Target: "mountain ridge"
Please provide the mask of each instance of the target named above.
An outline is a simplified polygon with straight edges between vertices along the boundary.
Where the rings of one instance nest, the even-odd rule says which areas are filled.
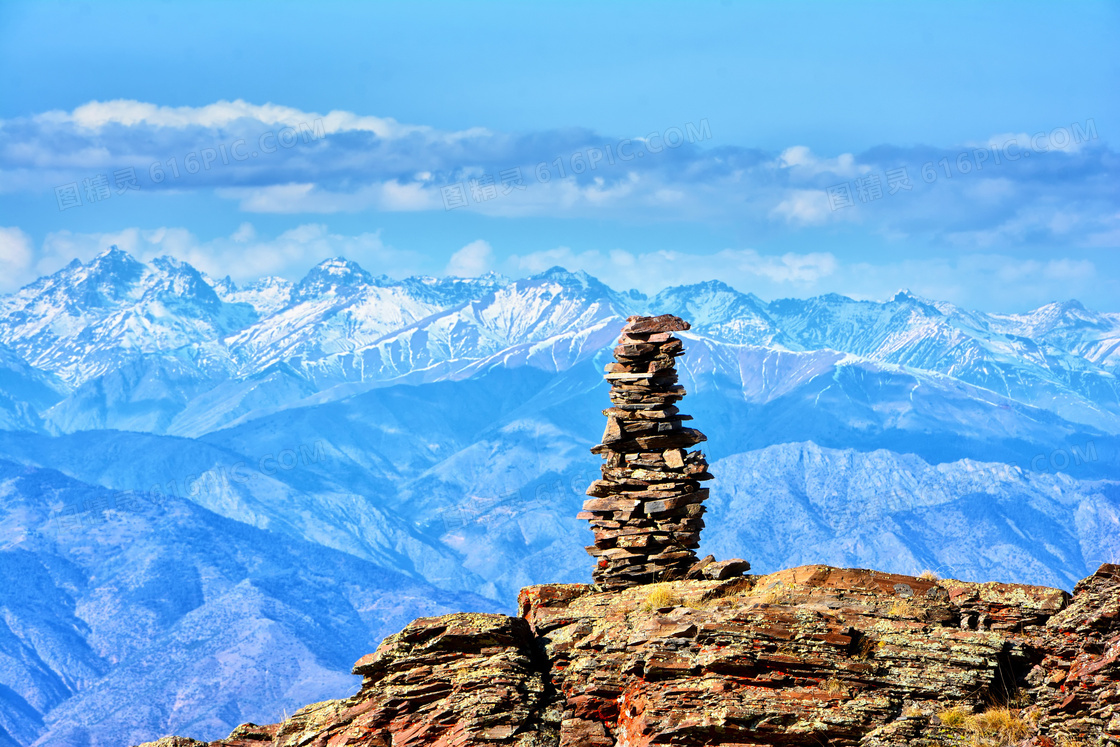
[[[77,262],[0,301],[0,491],[0,539],[0,573],[23,583],[36,567],[71,569],[64,593],[88,600],[77,606],[56,594],[34,609],[13,602],[20,623],[4,645],[29,660],[59,655],[100,667],[79,682],[35,695],[24,687],[26,671],[0,653],[0,726],[2,747],[117,747],[126,733],[144,739],[169,731],[216,739],[241,720],[279,721],[283,706],[346,695],[349,661],[316,655],[303,631],[315,626],[329,651],[357,645],[316,597],[321,582],[298,568],[317,553],[386,588],[388,606],[446,611],[457,598],[494,611],[526,585],[587,581],[586,528],[574,518],[598,469],[586,450],[599,440],[607,398],[602,373],[618,330],[631,313],[673,313],[692,320],[678,370],[713,473],[710,523],[700,551],[748,556],[760,574],[818,560],[913,575],[928,567],[967,581],[1026,581],[1069,589],[1097,563],[1120,556],[1120,417],[1110,343],[1120,319],[1067,302],[1012,316],[970,311],[903,292],[874,303],[835,295],[767,302],[717,281],[669,288],[651,297],[556,267],[528,278],[381,278],[340,258],[327,260],[296,295],[296,283],[270,277],[239,285],[163,257],[144,264],[113,249],[88,264]],[[190,706],[179,709],[153,669],[139,670],[118,645],[115,661],[88,657],[90,630],[103,640],[132,640],[128,623],[107,624],[97,610],[127,608],[132,586],[90,586],[85,576],[109,573],[90,553],[163,559],[138,576],[164,612],[151,614],[144,659],[174,662],[184,693]],[[185,540],[178,527],[145,516],[167,504],[191,527],[189,558],[226,557],[242,532],[257,547],[291,548],[272,575],[287,580],[279,591],[251,574],[205,571],[231,581],[228,593],[199,596],[192,571],[167,556]],[[215,661],[245,662],[245,672],[259,672],[243,641],[266,641],[302,665],[271,672],[271,694],[212,689]],[[76,524],[67,543],[29,519],[27,499],[49,497],[36,522]],[[371,607],[362,624],[374,631],[404,624],[389,609]],[[245,638],[221,637],[205,619],[246,622]],[[151,712],[136,714],[130,692],[141,693]],[[54,477],[28,481],[19,470]],[[42,682],[68,679],[53,669]]]

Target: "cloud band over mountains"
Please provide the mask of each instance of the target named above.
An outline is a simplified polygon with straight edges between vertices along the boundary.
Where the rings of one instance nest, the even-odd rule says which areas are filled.
[[[507,134],[480,127],[451,131],[343,111],[317,112],[235,100],[187,108],[116,99],[0,121],[0,202],[30,195],[58,218],[38,241],[16,225],[0,229],[0,266],[5,269],[1,292],[117,243],[146,258],[169,253],[215,273],[242,279],[268,274],[292,276],[327,256],[348,255],[392,275],[499,272],[518,277],[557,264],[619,279],[619,283],[654,292],[678,274],[696,282],[716,276],[765,297],[835,292],[880,299],[903,287],[961,303],[1015,310],[1075,296],[1100,306],[1099,279],[1109,276],[1107,252],[1120,246],[1120,162],[1092,117],[1072,117],[1044,131],[977,135],[977,141],[950,146],[883,144],[860,153],[818,154],[795,143],[778,152],[720,143],[720,123],[699,113],[690,121],[653,123],[642,133],[608,135],[581,128]],[[383,240],[380,230],[339,230],[324,223],[344,216],[426,212],[454,217],[476,215],[491,221],[561,219],[655,225],[730,226],[748,242],[721,248],[568,246],[561,240],[549,248],[498,247],[483,229],[436,257]],[[155,195],[173,201],[204,195],[247,219],[235,233],[184,221],[151,225],[148,208]],[[125,209],[112,231],[86,228],[107,199]],[[858,256],[849,247],[877,242],[900,248],[893,257]],[[269,237],[258,236],[253,224],[278,218],[290,223]],[[1063,257],[1055,248],[1079,249]]]
[[[647,132],[609,135],[578,127],[526,133],[501,133],[478,127],[455,132],[341,111],[307,112],[283,106],[221,101],[201,107],[171,107],[117,99],[0,122],[0,192],[32,191],[53,202],[55,187],[132,168],[141,192],[210,190],[249,213],[331,214],[340,212],[469,210],[497,216],[552,216],[745,221],[802,226],[856,223],[894,234],[935,233],[949,241],[991,246],[1052,240],[1102,247],[1120,247],[1120,170],[1116,153],[1103,142],[1093,117],[1075,116],[1039,133],[977,134],[976,142],[948,146],[884,144],[857,154],[818,155],[793,142],[781,153],[712,143],[721,125],[700,113],[690,122],[651,122]]]

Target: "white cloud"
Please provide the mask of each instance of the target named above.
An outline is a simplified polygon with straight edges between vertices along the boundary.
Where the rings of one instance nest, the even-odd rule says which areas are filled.
[[[303,224],[282,233],[274,238],[260,238],[252,224],[243,223],[232,235],[203,241],[186,229],[179,227],[163,227],[151,230],[130,228],[118,232],[84,234],[61,231],[48,234],[36,268],[37,274],[47,274],[58,269],[75,257],[87,261],[114,244],[144,262],[163,255],[173,256],[214,277],[229,275],[238,283],[273,275],[296,279],[303,276],[310,267],[327,258],[341,255],[354,260],[373,273],[399,277],[435,271],[430,259],[415,252],[396,249],[383,243],[379,232],[345,235],[333,233],[323,224]]]
[[[0,227],[0,290],[5,291],[15,290],[29,280],[28,272],[31,267],[33,256],[33,251],[30,238],[19,227]]]
[[[831,253],[811,253],[807,254],[787,253],[780,256],[763,256],[752,250],[723,250],[717,254],[717,266],[730,266],[736,268],[745,275],[755,275],[764,277],[775,283],[797,285],[812,285],[833,274],[839,269],[839,263]]]
[[[822,223],[829,217],[831,212],[826,191],[820,190],[791,190],[786,198],[779,203],[771,212],[771,216],[783,218],[789,223],[812,224]]]
[[[870,166],[857,163],[854,155],[850,153],[844,153],[832,159],[816,157],[808,147],[799,145],[790,147],[783,151],[777,160],[776,165],[780,168],[793,170],[802,178],[827,173],[842,177],[851,178],[871,170]]]
[[[1090,118],[1083,122],[1049,128],[1030,134],[1023,132],[992,135],[983,142],[967,143],[968,147],[984,149],[989,151],[988,158],[993,162],[996,157],[995,151],[999,150],[1002,158],[1011,153],[1013,161],[1017,153],[1027,150],[1037,153],[1059,151],[1074,155],[1090,143],[1098,139],[1095,121]]]
[[[373,210],[388,212],[430,210],[440,205],[440,196],[438,190],[429,189],[418,183],[400,183],[394,180],[365,185],[353,192],[332,192],[312,183],[294,183],[248,188],[218,188],[215,193],[221,198],[238,200],[241,211],[253,213],[306,213],[327,214]]]
[[[56,187],[104,174],[112,182],[116,169],[134,167],[141,189],[111,198],[120,210],[144,217],[155,198],[206,192],[234,202],[243,213],[314,216],[364,212],[445,211],[443,188],[464,188],[468,203],[449,212],[455,221],[468,212],[497,217],[588,218],[651,224],[673,221],[744,226],[744,236],[761,237],[835,228],[871,237],[917,236],[928,244],[1009,252],[1019,246],[1117,246],[1116,195],[1104,186],[1117,181],[1116,153],[1106,147],[1065,148],[1065,155],[1033,153],[1029,158],[960,171],[956,154],[969,154],[973,146],[955,145],[951,148],[878,146],[860,154],[817,155],[804,145],[794,145],[774,155],[747,147],[703,145],[658,153],[642,150],[641,138],[630,144],[643,158],[584,160],[579,176],[574,175],[574,156],[608,144],[613,137],[575,128],[509,135],[476,128],[454,132],[338,110],[323,114],[271,103],[253,104],[239,99],[192,107],[163,106],[132,100],[93,101],[73,109],[0,122],[8,137],[0,140],[0,194],[34,194],[41,206],[54,207]],[[879,177],[883,193],[856,187],[852,206],[830,210],[826,189],[861,176]],[[326,136],[279,141],[282,128],[302,125]],[[1070,126],[1046,131],[1047,148],[1063,143]],[[882,179],[889,170],[908,167],[908,186]],[[511,188],[500,175],[520,168],[524,189]],[[470,182],[485,176],[495,179],[494,192],[483,192]],[[106,209],[85,203],[80,214]],[[253,244],[254,237],[228,240]],[[791,272],[784,264],[772,272]]]
[[[239,243],[246,243],[251,241],[256,238],[256,232],[254,226],[248,222],[243,222],[235,232],[231,236],[232,240]]]
[[[458,277],[478,277],[491,270],[493,259],[493,251],[489,243],[482,239],[478,239],[464,246],[453,254],[445,270],[446,275]]]
[[[636,288],[647,293],[655,293],[667,287],[719,279],[733,286],[763,294],[784,295],[810,288],[836,272],[840,265],[833,255],[826,253],[763,255],[752,249],[726,249],[714,254],[701,254],[672,251],[656,251],[637,254],[621,250],[575,252],[567,246],[523,255],[513,255],[507,262],[510,275],[533,274],[557,265],[573,270],[583,270],[620,289]]]
[[[331,110],[326,115],[273,104],[255,105],[240,99],[229,101],[223,100],[200,107],[183,106],[179,107],[162,106],[134,100],[119,99],[107,101],[92,101],[77,107],[70,112],[54,110],[35,116],[36,121],[53,124],[70,123],[86,129],[99,129],[113,123],[129,127],[143,124],[156,127],[183,128],[194,126],[222,129],[241,119],[255,120],[262,123],[298,128],[302,124],[310,127],[321,118],[325,134],[351,131],[369,131],[384,139],[397,139],[416,133],[437,134],[450,141],[489,134],[485,128],[472,128],[464,131],[439,133],[429,126],[403,124],[392,118],[361,115],[342,110]]]

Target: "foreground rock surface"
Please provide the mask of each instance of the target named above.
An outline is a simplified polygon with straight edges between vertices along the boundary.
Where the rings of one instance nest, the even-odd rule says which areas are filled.
[[[282,723],[265,726],[245,724],[207,747],[341,747],[345,745],[630,745],[891,745],[1021,744],[1042,747],[1120,744],[1120,567],[1107,565],[1077,585],[1073,597],[1060,590],[1010,584],[978,584],[818,566],[800,567],[769,575],[716,580],[687,580],[609,591],[586,585],[540,585],[521,591],[519,616],[461,614],[416,620],[354,666],[365,682],[353,698],[310,705]],[[1014,741],[991,741],[947,715],[981,713],[1003,704],[1016,726]],[[205,743],[171,736],[146,747],[202,747]]]

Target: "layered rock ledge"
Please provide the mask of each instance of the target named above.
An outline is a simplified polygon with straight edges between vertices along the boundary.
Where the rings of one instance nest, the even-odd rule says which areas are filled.
[[[1077,585],[1072,597],[1062,590],[1013,584],[974,583],[809,565],[768,575],[716,580],[686,580],[608,591],[589,585],[538,585],[521,590],[518,615],[459,614],[417,619],[354,665],[365,681],[354,697],[306,706],[284,722],[265,726],[242,724],[226,739],[207,743],[171,736],[143,747],[277,747],[543,745],[736,745],[866,745],[870,746],[1008,744],[1030,746],[1120,745],[1120,566],[1106,565]],[[990,738],[976,724],[995,711],[1015,728]]]

